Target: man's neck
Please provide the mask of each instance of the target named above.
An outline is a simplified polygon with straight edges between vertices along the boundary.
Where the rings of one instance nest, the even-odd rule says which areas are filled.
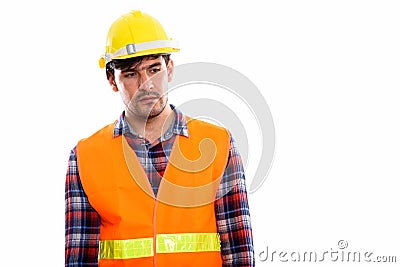
[[[174,113],[170,106],[167,104],[162,112],[158,116],[145,120],[142,118],[137,117],[133,114],[129,112],[125,111],[126,118],[129,124],[135,132],[144,137],[150,142],[152,143],[164,134],[169,128],[174,119]]]

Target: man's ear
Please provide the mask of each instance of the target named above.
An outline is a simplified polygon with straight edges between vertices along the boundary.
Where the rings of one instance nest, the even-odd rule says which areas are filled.
[[[167,65],[168,77],[168,82],[171,82],[173,78],[174,70],[174,63],[172,59],[170,59]]]
[[[108,73],[108,81],[111,87],[114,92],[118,92],[119,91],[115,81],[115,77],[113,73],[109,72]]]

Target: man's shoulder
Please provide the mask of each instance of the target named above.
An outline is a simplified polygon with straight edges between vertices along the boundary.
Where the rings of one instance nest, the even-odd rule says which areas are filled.
[[[217,124],[217,123],[206,121],[202,119],[191,118],[190,116],[186,116],[187,124],[189,132],[189,135],[195,133],[193,132],[211,133],[222,134],[230,137],[230,133],[228,129],[223,126]]]
[[[104,137],[108,137],[112,138],[115,126],[116,121],[115,121],[112,123],[108,124],[94,132],[88,136],[81,139],[79,142],[84,142],[90,140],[99,138]]]

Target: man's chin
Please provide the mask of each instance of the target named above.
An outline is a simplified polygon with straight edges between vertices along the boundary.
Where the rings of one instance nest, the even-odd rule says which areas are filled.
[[[165,104],[163,107],[157,110],[152,109],[148,115],[147,117],[148,119],[152,119],[157,117],[162,113],[165,108]]]
[[[157,117],[164,111],[165,107],[165,105],[159,108],[154,108],[147,110],[138,110],[134,111],[130,110],[133,115],[140,118],[144,120],[152,119]]]

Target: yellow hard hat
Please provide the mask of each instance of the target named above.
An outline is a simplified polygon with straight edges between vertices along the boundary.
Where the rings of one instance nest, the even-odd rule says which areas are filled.
[[[99,67],[104,68],[107,63],[114,59],[125,59],[147,55],[169,53],[179,51],[177,43],[168,37],[164,29],[158,20],[151,16],[138,10],[133,10],[128,13],[121,16],[111,25],[107,36],[105,53],[102,56],[99,61]]]

